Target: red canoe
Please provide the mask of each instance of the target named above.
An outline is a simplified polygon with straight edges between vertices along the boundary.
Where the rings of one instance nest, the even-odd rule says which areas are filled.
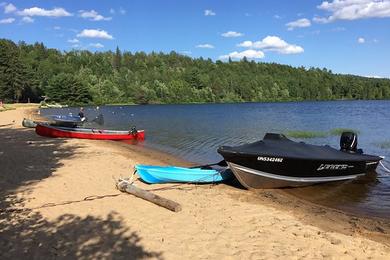
[[[144,130],[138,130],[137,133],[132,133],[128,131],[104,130],[93,129],[83,128],[75,128],[52,126],[40,124],[37,124],[35,130],[37,134],[42,136],[49,137],[75,138],[86,139],[109,140],[144,140],[145,136]]]

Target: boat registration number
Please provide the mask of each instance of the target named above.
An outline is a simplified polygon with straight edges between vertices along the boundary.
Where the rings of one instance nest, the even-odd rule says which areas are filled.
[[[283,162],[283,158],[273,157],[266,157],[261,156],[257,157],[258,162],[259,161],[272,162]]]

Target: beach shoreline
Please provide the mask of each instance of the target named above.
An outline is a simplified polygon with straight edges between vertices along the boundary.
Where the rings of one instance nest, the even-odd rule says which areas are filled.
[[[2,142],[0,153],[0,161],[3,168],[0,183],[2,193],[0,227],[0,250],[0,258],[33,255],[40,257],[66,256],[87,257],[107,257],[128,258],[132,256],[139,258],[219,258],[223,257],[240,258],[317,257],[378,258],[390,257],[390,220],[357,216],[302,200],[282,190],[246,191],[236,183],[213,185],[148,185],[136,180],[136,185],[178,202],[183,206],[183,212],[173,213],[148,202],[120,192],[115,189],[115,178],[131,176],[135,163],[188,166],[192,164],[181,159],[146,147],[119,142],[67,139],[51,139],[37,136],[32,129],[21,128],[22,117],[34,118],[34,108],[19,108],[15,110],[0,112],[0,133]]]

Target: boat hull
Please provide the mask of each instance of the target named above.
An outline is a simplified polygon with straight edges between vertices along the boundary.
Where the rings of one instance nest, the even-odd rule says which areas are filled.
[[[232,171],[238,180],[245,188],[250,189],[267,189],[289,187],[299,187],[306,186],[328,182],[342,181],[354,179],[360,176],[364,176],[365,173],[339,176],[327,177],[294,177],[283,175],[273,174],[263,171],[251,169],[243,166],[232,163],[228,163],[229,167]]]
[[[295,187],[330,182],[349,180],[354,179],[376,169],[379,162],[382,158],[377,156],[365,154],[361,152],[337,150],[327,145],[322,146],[307,144],[300,142],[294,142],[281,134],[271,133],[267,133],[262,140],[255,142],[234,147],[227,146],[223,146],[218,149],[218,153],[222,155],[236,177],[244,187],[251,189],[268,188]],[[346,137],[352,133],[345,133]]]
[[[228,171],[218,171],[210,169],[190,168],[179,167],[171,166],[160,166],[140,165],[136,165],[136,169],[137,173],[141,178],[144,181],[150,184],[165,183],[211,183],[220,182],[231,178],[232,174]]]
[[[101,130],[94,129],[76,128],[58,127],[38,124],[35,129],[36,133],[42,136],[56,138],[77,138],[82,139],[105,140],[144,140],[145,136],[144,130],[138,130],[137,133],[133,134],[126,131]]]
[[[84,122],[84,120],[78,116],[68,115],[53,115],[51,117],[53,121],[52,125],[64,127],[74,127],[81,126]]]
[[[28,128],[35,128],[37,126],[37,122],[33,121],[34,120],[24,118],[22,122],[22,126]]]

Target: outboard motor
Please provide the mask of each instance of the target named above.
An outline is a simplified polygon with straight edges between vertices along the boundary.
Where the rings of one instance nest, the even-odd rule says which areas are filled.
[[[355,133],[351,132],[344,132],[341,134],[340,141],[340,150],[344,152],[348,152],[353,153],[359,152],[357,148],[358,141],[357,140],[357,136]]]
[[[131,128],[129,132],[130,134],[135,135],[138,133],[138,132],[135,126],[131,127]]]

